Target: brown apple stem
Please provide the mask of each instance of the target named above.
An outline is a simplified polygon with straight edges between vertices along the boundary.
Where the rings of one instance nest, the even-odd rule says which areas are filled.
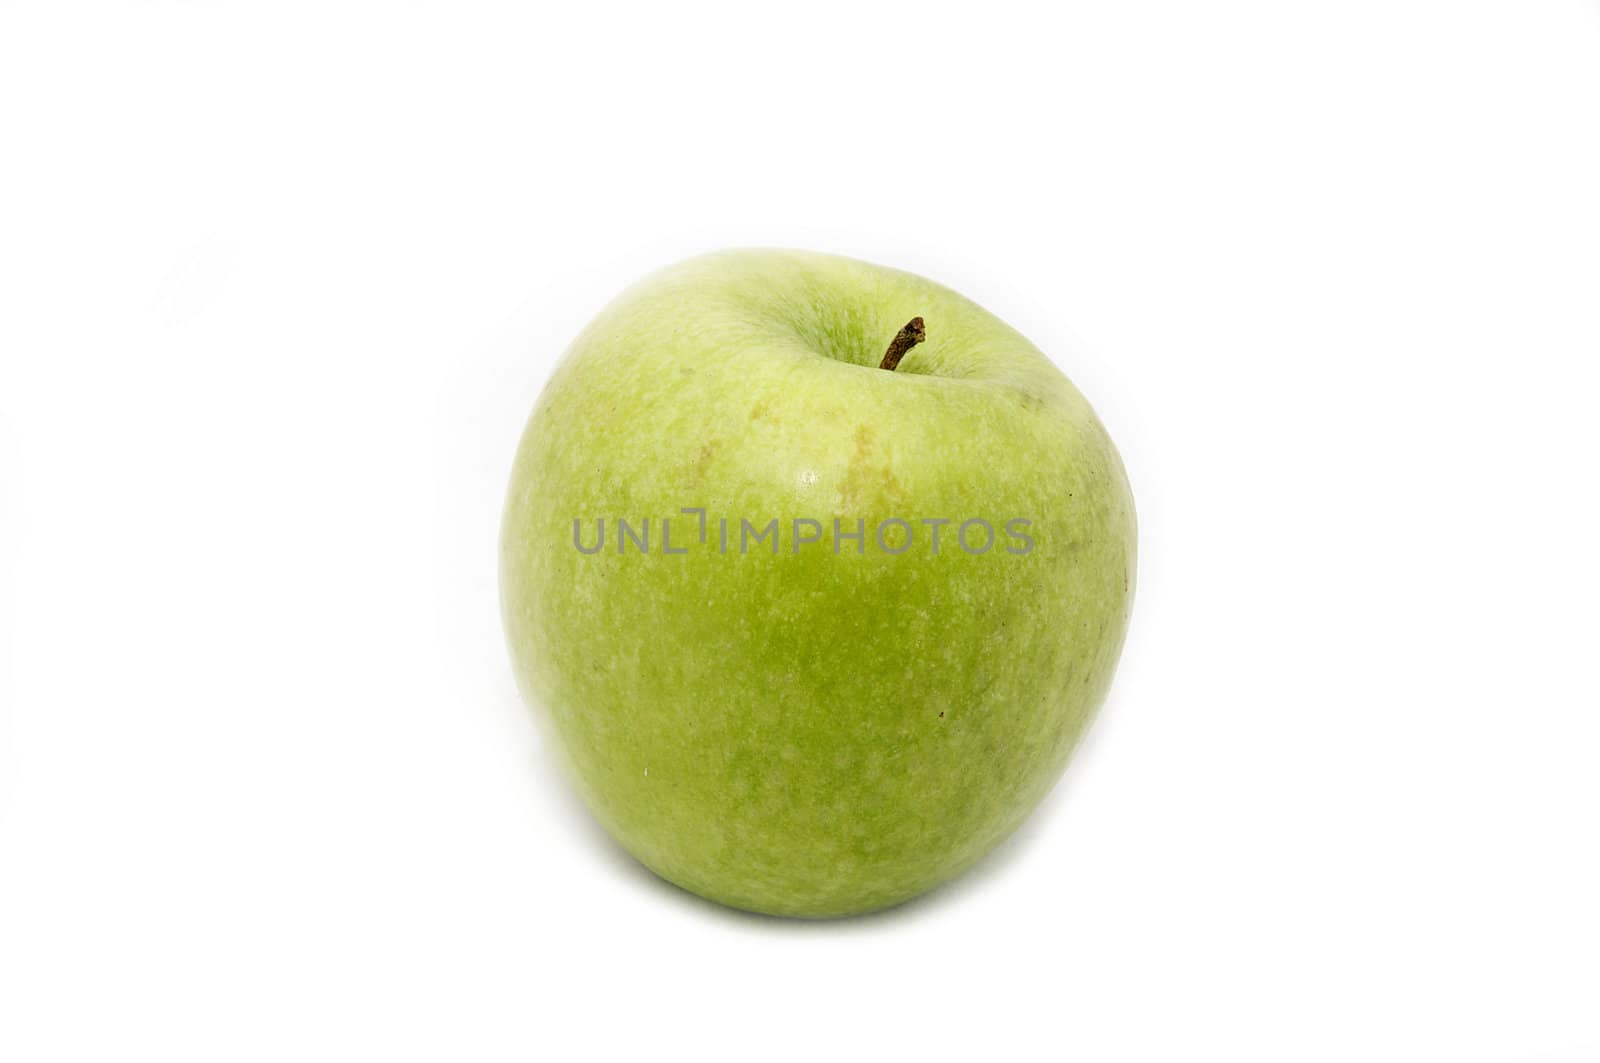
[[[919,316],[910,320],[895,336],[885,353],[880,364],[879,369],[894,371],[906,353],[925,339],[924,320]]]

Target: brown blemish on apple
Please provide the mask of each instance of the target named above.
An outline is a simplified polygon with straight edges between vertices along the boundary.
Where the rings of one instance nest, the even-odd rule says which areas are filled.
[[[710,466],[722,445],[722,440],[712,439],[703,443],[691,467],[693,478],[696,483],[703,482],[708,472]]]
[[[888,464],[887,457],[877,444],[875,431],[870,425],[860,424],[853,435],[854,450],[839,486],[838,515],[865,515],[882,509],[899,510],[906,499],[906,491]]]

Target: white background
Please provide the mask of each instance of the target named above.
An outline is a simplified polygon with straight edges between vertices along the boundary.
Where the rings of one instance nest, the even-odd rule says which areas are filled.
[[[1600,1059],[1600,5],[1579,0],[1110,1],[1060,4],[3,4],[0,28],[0,1058],[10,1061],[601,1058],[1563,1061]],[[1142,517],[1141,585],[1123,668],[1098,726],[1059,788],[1015,839],[968,877],[898,911],[820,926],[732,914],[660,884],[609,847],[574,803],[514,691],[497,619],[494,545],[513,444],[554,357],[614,292],[651,269],[699,251],[750,243],[832,250],[922,272],[964,291],[1034,338],[1093,400],[1126,458]]]

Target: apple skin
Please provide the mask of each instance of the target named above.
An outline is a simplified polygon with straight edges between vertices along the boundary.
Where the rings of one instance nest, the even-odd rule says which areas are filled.
[[[915,275],[841,257],[785,250],[733,250],[697,257],[651,276],[619,296],[574,341],[539,398],[516,455],[501,537],[502,610],[519,687],[550,723],[581,795],[604,828],[644,866],[689,891],[736,908],[789,916],[832,917],[891,907],[958,875],[1012,833],[1055,783],[1109,688],[1129,620],[1137,539],[1132,497],[1115,447],[1085,399],[1053,364],[1020,334],[963,296]],[[877,368],[888,342],[915,315],[926,320],[926,337],[893,372]],[[997,535],[988,553],[970,554],[954,541],[959,521],[986,519]],[[911,544],[897,555],[879,549],[874,529],[891,517],[911,523]],[[758,526],[779,519],[779,552],[762,541],[739,553],[739,520]],[[617,518],[651,525],[648,554],[612,536]],[[794,518],[818,520],[823,541],[792,546]],[[1029,519],[1030,551],[1004,532],[1012,518]],[[588,555],[575,548],[575,519],[587,549],[605,521],[604,549]],[[834,517],[848,533],[865,520],[865,544],[832,537]],[[934,554],[925,518],[950,518]],[[726,554],[719,550],[719,517],[736,531]],[[670,519],[673,551],[661,552],[661,519]],[[706,543],[692,514],[689,506],[708,510]],[[899,549],[906,536],[890,524],[884,542]]]

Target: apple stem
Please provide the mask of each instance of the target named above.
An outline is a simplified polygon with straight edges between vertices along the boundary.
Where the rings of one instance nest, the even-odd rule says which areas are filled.
[[[894,371],[906,353],[925,339],[925,330],[923,318],[919,316],[911,319],[895,336],[885,353],[880,364],[879,369]]]

